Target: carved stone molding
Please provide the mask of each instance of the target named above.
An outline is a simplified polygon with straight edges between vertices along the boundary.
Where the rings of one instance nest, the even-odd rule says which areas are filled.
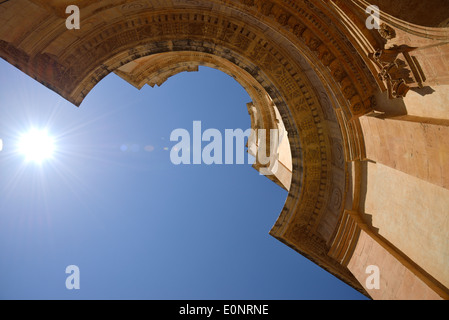
[[[380,71],[378,75],[380,80],[384,82],[386,85],[390,99],[400,98],[404,98],[411,88],[422,88],[426,78],[416,57],[411,56],[410,53],[416,49],[406,46],[399,46],[395,45],[388,49],[377,50],[372,56],[372,58],[376,63],[380,69]]]
[[[380,25],[380,29],[378,31],[379,33],[382,37],[383,38],[387,40],[391,40],[395,38],[396,37],[396,33],[394,29],[388,25],[384,23]]]
[[[334,239],[332,243],[328,254],[333,258],[341,263],[342,265],[347,266],[357,243],[359,235],[361,230],[358,224],[357,219],[354,218],[354,214],[352,212],[345,210],[340,220],[340,223]]]

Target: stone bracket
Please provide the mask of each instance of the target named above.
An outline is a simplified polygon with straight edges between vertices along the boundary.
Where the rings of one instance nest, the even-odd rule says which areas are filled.
[[[401,98],[405,97],[411,88],[423,88],[426,78],[422,69],[416,57],[413,56],[409,53],[417,49],[403,45],[401,46],[394,45],[392,48],[378,50],[373,54],[371,55],[371,59],[377,64],[380,69],[380,71],[378,75],[380,80],[384,82],[387,88],[390,99]]]

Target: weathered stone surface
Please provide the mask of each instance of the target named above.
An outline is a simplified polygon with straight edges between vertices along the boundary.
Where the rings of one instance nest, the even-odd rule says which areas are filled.
[[[145,84],[160,85],[171,76],[180,72],[197,70],[199,65],[211,66],[232,75],[248,92],[253,100],[249,108],[253,128],[284,128],[288,134],[288,143],[278,152],[284,170],[270,179],[290,191],[288,199],[270,234],[366,295],[381,299],[420,298],[424,299],[449,298],[447,267],[449,244],[447,225],[448,145],[447,133],[449,108],[447,102],[449,79],[449,54],[446,1],[435,0],[423,16],[420,11],[421,2],[415,1],[404,10],[403,2],[352,0],[297,1],[285,0],[84,0],[76,2],[81,11],[81,29],[69,31],[65,25],[65,9],[70,1],[15,0],[0,3],[0,56],[76,105],[80,105],[91,89],[109,73],[114,72],[138,88]],[[367,261],[383,268],[380,292],[366,291],[364,280]],[[372,3],[381,9],[381,30],[371,30],[366,27],[366,7]],[[410,199],[428,205],[430,223],[418,223],[419,214],[412,210]],[[379,181],[388,182],[390,178],[401,185],[389,188],[389,194],[383,193]],[[406,225],[385,222],[386,216],[399,217]],[[420,242],[417,231],[433,235]]]

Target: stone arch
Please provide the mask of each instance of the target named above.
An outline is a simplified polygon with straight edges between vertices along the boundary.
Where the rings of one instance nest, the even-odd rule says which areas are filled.
[[[66,30],[58,14],[50,14],[44,9],[39,9],[48,16],[45,23],[37,23],[33,31],[20,39],[21,45],[3,40],[1,48],[3,57],[77,105],[104,76],[137,59],[165,53],[186,52],[208,54],[227,61],[250,76],[267,94],[279,110],[289,137],[293,168],[289,196],[279,219],[272,230],[274,236],[310,258],[360,291],[364,291],[347,270],[327,255],[333,231],[341,214],[346,190],[346,167],[344,162],[332,160],[345,158],[340,154],[351,145],[343,146],[344,140],[338,122],[348,122],[371,110],[369,84],[371,80],[357,63],[344,57],[352,49],[339,39],[333,40],[331,50],[326,44],[332,35],[326,33],[327,27],[322,20],[325,16],[318,7],[308,4],[274,4],[268,1],[260,2],[248,1],[236,2],[199,0],[186,2],[136,1],[132,2],[112,1],[106,6],[97,2],[88,2],[81,10],[84,25],[79,34]],[[301,13],[305,21],[299,20],[293,12]],[[19,49],[29,43],[31,51]],[[330,216],[324,226],[322,222],[324,216]],[[336,207],[328,204],[333,196]],[[61,12],[57,5],[52,12]]]
[[[76,105],[80,105],[87,94],[107,74],[114,72],[139,87],[144,83],[159,84],[177,72],[195,70],[195,66],[203,64],[218,68],[234,76],[249,92],[261,115],[264,129],[277,125],[273,105],[278,109],[289,138],[292,162],[289,195],[284,208],[270,233],[274,236],[361,292],[367,294],[361,280],[364,271],[348,268],[359,245],[358,239],[367,234],[400,264],[443,297],[448,295],[448,290],[397,249],[394,244],[378,239],[364,219],[364,198],[361,190],[366,176],[367,145],[372,146],[373,129],[365,124],[378,117],[385,105],[395,107],[389,98],[403,98],[411,86],[449,84],[449,69],[437,69],[430,63],[418,65],[428,52],[444,44],[431,42],[448,40],[447,29],[409,26],[405,18],[386,17],[381,32],[365,28],[365,6],[378,3],[383,13],[396,8],[383,1],[345,0],[310,1],[274,0],[120,0],[98,1],[84,0],[79,3],[82,17],[81,30],[67,30],[65,26],[65,9],[70,0],[15,0],[0,4],[0,56]],[[391,64],[399,55],[415,68],[413,83],[405,83],[391,73]],[[134,74],[128,68],[138,61],[160,64],[160,68]],[[403,46],[412,47],[415,43],[424,45],[424,49],[408,57]],[[380,96],[387,93],[389,102],[384,104]]]

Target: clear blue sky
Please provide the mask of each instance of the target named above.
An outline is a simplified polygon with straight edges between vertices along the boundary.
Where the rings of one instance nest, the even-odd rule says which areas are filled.
[[[0,58],[0,137],[5,144],[0,159],[0,299],[261,299],[265,300],[334,299],[366,299],[360,294],[268,234],[283,208],[287,193],[248,165],[172,165],[169,151],[176,143],[170,141],[170,133],[179,127],[191,131],[193,121],[202,121],[203,130],[214,127],[224,133],[225,129],[250,129],[250,119],[246,107],[249,97],[240,85],[224,73],[204,67],[197,73],[184,73],[171,78],[159,88],[146,87],[139,91],[112,73],[95,86],[79,109]],[[32,127],[46,127],[57,140],[57,152],[52,160],[39,165],[24,162],[23,157],[14,153],[18,136]],[[80,269],[80,290],[67,290],[65,267],[76,264]]]

